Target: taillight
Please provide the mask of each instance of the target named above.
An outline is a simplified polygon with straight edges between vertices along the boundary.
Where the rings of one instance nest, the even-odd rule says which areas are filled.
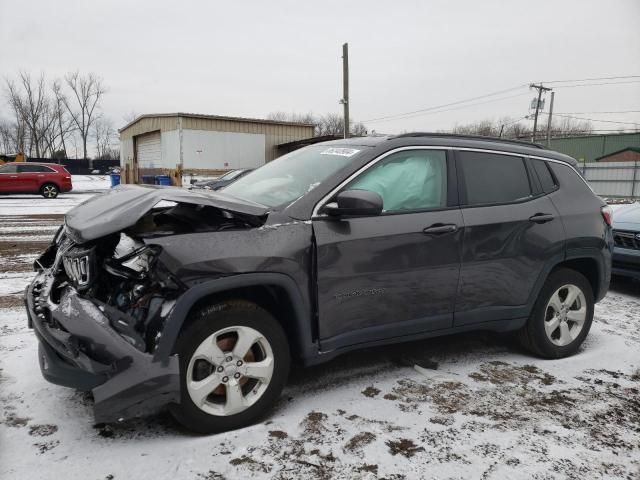
[[[613,216],[613,209],[608,205],[601,207],[601,213],[603,218],[605,222],[608,226],[612,226]]]

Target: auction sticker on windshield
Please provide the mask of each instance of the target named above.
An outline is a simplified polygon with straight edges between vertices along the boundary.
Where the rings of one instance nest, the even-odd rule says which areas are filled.
[[[350,157],[354,155],[360,151],[361,150],[349,148],[328,148],[320,153],[323,155],[337,155],[339,156]]]

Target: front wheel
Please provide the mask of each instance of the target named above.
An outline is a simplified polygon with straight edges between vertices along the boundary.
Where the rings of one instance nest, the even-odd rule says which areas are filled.
[[[43,197],[49,199],[53,199],[57,197],[59,192],[59,191],[58,187],[54,184],[49,183],[42,185],[40,192]]]
[[[561,358],[569,356],[576,352],[588,334],[592,323],[594,311],[594,298],[592,289],[588,280],[581,273],[568,269],[558,269],[551,274],[545,283],[534,306],[531,315],[526,324],[519,333],[519,338],[524,347],[543,358]]]
[[[171,406],[172,415],[188,429],[201,433],[215,433],[239,428],[252,423],[264,415],[276,402],[287,380],[290,364],[289,348],[285,333],[278,321],[265,310],[254,304],[242,301],[231,301],[209,307],[199,312],[196,319],[180,336],[176,349],[180,360],[181,390],[181,404]]]

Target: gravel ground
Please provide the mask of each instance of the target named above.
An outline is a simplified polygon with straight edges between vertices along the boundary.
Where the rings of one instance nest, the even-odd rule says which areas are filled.
[[[640,284],[615,282],[605,300],[598,304],[593,328],[579,355],[554,362],[531,357],[507,337],[485,333],[467,334],[351,353],[322,366],[294,371],[276,409],[262,423],[242,430],[206,437],[194,436],[181,430],[166,414],[115,425],[93,424],[90,396],[44,382],[39,371],[34,334],[27,329],[20,295],[37,252],[43,249],[61,215],[3,217],[0,238],[0,479],[117,479],[140,478],[168,479],[277,478],[388,478],[537,478],[541,479],[640,478]]]

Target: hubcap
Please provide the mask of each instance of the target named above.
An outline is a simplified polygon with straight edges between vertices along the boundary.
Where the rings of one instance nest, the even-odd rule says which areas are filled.
[[[208,414],[219,416],[233,415],[244,411],[256,402],[265,392],[272,377],[274,365],[274,356],[269,342],[256,330],[249,327],[235,326],[219,330],[205,339],[197,348],[191,358],[186,373],[186,386],[191,399],[196,406]]]
[[[544,325],[546,334],[550,341],[558,346],[566,346],[575,340],[581,332],[585,322],[587,314],[587,306],[584,294],[580,288],[571,284],[560,287],[551,297],[545,311]]]
[[[45,196],[48,198],[52,198],[54,197],[56,193],[56,189],[54,187],[50,186],[45,186],[44,189]]]

